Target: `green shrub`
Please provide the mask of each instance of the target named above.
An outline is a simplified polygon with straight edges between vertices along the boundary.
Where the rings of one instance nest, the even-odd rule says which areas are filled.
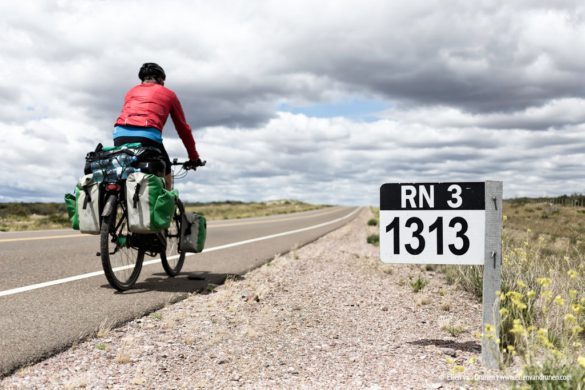
[[[377,246],[379,246],[379,235],[377,234],[372,234],[367,237],[367,243]]]
[[[419,276],[416,280],[410,283],[410,285],[412,288],[414,293],[417,293],[421,291],[428,283],[428,282],[426,279],[422,278]]]

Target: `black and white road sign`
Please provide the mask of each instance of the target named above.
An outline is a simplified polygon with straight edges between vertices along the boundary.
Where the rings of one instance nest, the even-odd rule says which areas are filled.
[[[484,264],[486,227],[485,206],[485,182],[463,182],[461,183],[388,183],[381,186],[380,193],[380,250],[381,260],[386,263],[449,264]]]

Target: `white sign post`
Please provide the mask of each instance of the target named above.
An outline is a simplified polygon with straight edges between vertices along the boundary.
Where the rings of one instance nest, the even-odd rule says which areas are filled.
[[[386,263],[484,265],[483,290],[482,360],[484,365],[491,368],[498,368],[498,347],[496,342],[500,320],[496,292],[500,289],[501,279],[501,253],[502,199],[503,187],[502,182],[488,181],[484,182],[441,183],[388,183],[381,186],[380,193],[380,259]],[[486,327],[489,323],[496,333],[486,334]]]

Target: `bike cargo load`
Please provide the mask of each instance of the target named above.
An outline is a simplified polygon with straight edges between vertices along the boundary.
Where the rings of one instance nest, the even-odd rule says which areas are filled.
[[[93,234],[100,234],[100,228],[99,195],[99,185],[92,178],[93,175],[89,174],[82,177],[77,184],[75,191],[75,195],[69,194],[65,194],[65,201],[70,221],[73,229],[78,230],[82,233]]]
[[[139,172],[130,173],[126,181],[126,196],[128,216],[129,230],[135,233],[148,233],[157,232],[168,228],[175,212],[176,202],[178,195],[176,190],[170,191],[166,191],[164,183],[164,179],[158,176]]]
[[[69,219],[70,220],[72,229],[79,230],[79,220],[77,211],[76,196],[72,194],[68,193],[65,196],[65,202]]]
[[[190,252],[199,253],[203,251],[206,238],[206,220],[204,216],[195,213],[185,212],[183,215],[181,227],[180,252]]]

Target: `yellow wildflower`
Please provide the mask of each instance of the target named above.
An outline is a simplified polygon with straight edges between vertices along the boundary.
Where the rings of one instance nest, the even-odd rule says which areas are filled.
[[[527,230],[527,233],[533,232],[532,231],[529,227]]]
[[[573,300],[575,300],[577,297],[577,290],[573,289],[570,289],[568,293],[570,298]]]
[[[585,368],[585,357],[581,356],[580,355],[577,359],[578,364],[583,368]]]
[[[448,364],[452,364],[456,361],[452,358],[448,357],[446,360],[446,361]]]
[[[536,296],[536,292],[533,290],[529,290],[527,293],[527,297],[530,299],[534,298]]]
[[[527,308],[527,305],[520,300],[513,300],[512,302],[514,306],[516,306],[518,309],[523,310]]]
[[[569,278],[573,279],[577,278],[578,274],[578,272],[574,270],[571,270],[567,271],[567,273],[569,277]]]
[[[564,321],[570,323],[576,323],[577,321],[575,317],[571,314],[566,314],[564,317]]]
[[[583,312],[583,306],[577,303],[573,303],[575,304],[571,304],[571,308],[574,313],[579,314]]]
[[[538,339],[542,345],[550,349],[554,349],[554,346],[548,337],[548,330],[543,328],[540,328],[537,333],[538,337]]]
[[[513,326],[510,332],[515,334],[524,335],[526,334],[526,330],[519,319],[514,319],[513,322]]]
[[[523,280],[519,279],[517,282],[517,285],[521,288],[526,288],[527,286],[525,282]]]
[[[501,313],[499,314],[503,317],[505,316],[509,313],[508,309],[504,308],[501,308],[499,312]]]
[[[552,349],[551,351],[557,360],[560,360],[564,358],[565,357],[563,353],[560,351],[556,349]]]
[[[460,365],[455,365],[452,369],[453,372],[456,373],[463,373],[464,371],[464,367]]]
[[[490,324],[486,324],[485,327],[486,334],[487,333],[493,333],[495,329],[494,330],[494,326]]]
[[[546,287],[550,286],[551,282],[552,282],[550,278],[546,278],[542,277],[544,278],[538,278],[537,281],[541,286]]]
[[[546,302],[550,301],[552,298],[552,291],[550,290],[546,290],[542,292],[541,295],[545,301]]]
[[[557,305],[563,307],[565,303],[565,300],[560,296],[562,295],[557,295],[554,300],[554,301]]]
[[[582,327],[577,325],[578,326],[573,327],[572,331],[574,334],[578,334],[583,332],[583,328]]]
[[[515,351],[515,347],[513,345],[509,345],[506,347],[508,352],[510,353],[514,351]]]
[[[580,299],[580,303],[585,305],[585,297],[583,297]]]
[[[512,302],[513,305],[519,309],[522,310],[527,308],[527,306],[522,300],[523,295],[520,293],[515,291],[511,291],[506,294],[507,298],[508,296]]]
[[[503,220],[504,222],[507,221],[508,218],[507,215],[503,215]]]
[[[572,345],[574,345],[572,346],[576,348],[580,348],[582,347],[582,343],[580,342],[575,341]]]

